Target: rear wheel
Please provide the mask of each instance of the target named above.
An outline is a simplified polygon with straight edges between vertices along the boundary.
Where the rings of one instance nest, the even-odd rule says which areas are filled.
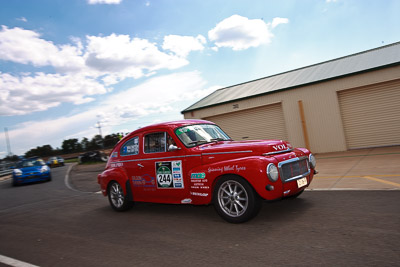
[[[133,203],[127,199],[129,198],[124,194],[123,189],[119,183],[115,181],[114,181],[110,183],[108,191],[108,198],[111,206],[114,210],[119,211],[125,211],[131,208]]]
[[[261,207],[262,203],[261,199],[247,181],[240,177],[234,176],[226,176],[217,181],[213,196],[213,203],[218,214],[225,220],[232,223],[240,223],[248,221],[258,213]]]

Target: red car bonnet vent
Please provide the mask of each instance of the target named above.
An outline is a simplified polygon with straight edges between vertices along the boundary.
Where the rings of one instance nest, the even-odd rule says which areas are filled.
[[[262,156],[266,156],[278,154],[289,152],[293,151],[293,149],[291,148],[289,148],[285,150],[275,151],[264,153],[263,152]]]

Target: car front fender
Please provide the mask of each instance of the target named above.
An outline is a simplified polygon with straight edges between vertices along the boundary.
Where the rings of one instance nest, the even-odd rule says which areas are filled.
[[[189,171],[190,181],[190,190],[193,203],[204,204],[209,204],[212,200],[212,195],[216,182],[218,179],[227,175],[232,175],[239,176],[246,180],[263,199],[275,199],[281,197],[280,193],[283,185],[280,181],[273,183],[275,190],[273,191],[267,191],[266,186],[271,183],[266,174],[266,167],[269,163],[274,162],[274,158],[268,158],[260,156],[253,156],[249,157],[238,158],[199,166]]]

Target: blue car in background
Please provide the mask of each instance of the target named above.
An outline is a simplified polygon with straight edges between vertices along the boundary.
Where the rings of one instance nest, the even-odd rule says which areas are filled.
[[[35,182],[40,181],[49,181],[52,179],[50,169],[42,159],[38,158],[31,158],[29,159],[25,159],[17,164],[16,168],[13,171],[12,178],[12,182],[13,186],[19,185],[19,184]]]

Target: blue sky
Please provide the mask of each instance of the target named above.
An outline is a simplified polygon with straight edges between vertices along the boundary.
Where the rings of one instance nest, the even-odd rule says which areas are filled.
[[[50,144],[55,148],[60,147],[64,139],[86,137],[91,138],[98,133],[96,122],[101,121],[103,135],[122,131],[127,132],[155,122],[182,119],[181,111],[216,89],[264,77],[400,41],[400,1],[336,0],[293,1],[195,0],[24,0],[0,0],[0,158],[7,155],[4,127],[8,128],[12,152],[16,154],[22,154],[34,147]]]

